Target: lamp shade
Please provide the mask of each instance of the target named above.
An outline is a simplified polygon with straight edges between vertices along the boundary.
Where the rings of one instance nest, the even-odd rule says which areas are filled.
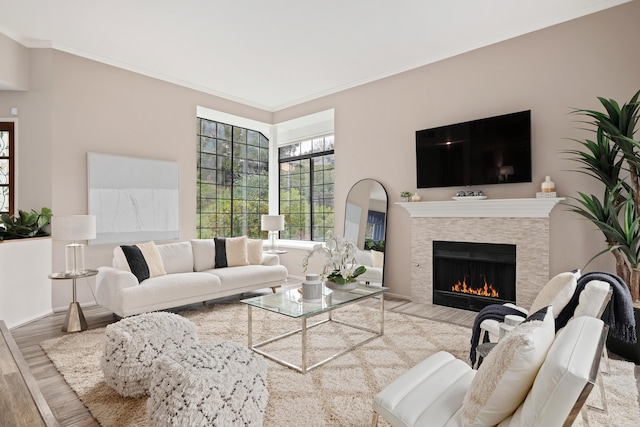
[[[52,233],[52,238],[55,240],[74,241],[96,239],[96,217],[92,215],[83,215],[57,216],[53,215],[51,225]]]
[[[284,230],[284,215],[261,215],[261,230],[272,231]]]

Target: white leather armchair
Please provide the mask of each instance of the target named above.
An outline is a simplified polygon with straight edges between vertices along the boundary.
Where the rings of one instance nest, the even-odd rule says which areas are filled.
[[[556,336],[524,400],[516,410],[499,423],[498,427],[532,426],[538,427],[570,426],[579,412],[592,388],[597,374],[607,330],[602,320],[587,316],[573,318]],[[445,352],[438,352],[409,370],[382,390],[373,400],[373,426],[377,425],[379,415],[395,427],[422,426],[427,427],[461,427],[463,406],[468,399],[467,391],[474,377],[484,366],[475,371],[466,363]]]

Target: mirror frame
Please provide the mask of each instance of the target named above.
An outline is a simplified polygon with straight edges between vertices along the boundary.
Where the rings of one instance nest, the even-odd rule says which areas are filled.
[[[387,230],[389,207],[389,202],[387,190],[382,183],[377,180],[370,178],[364,178],[353,184],[346,197],[345,206],[343,236],[354,241],[358,249],[364,251],[365,249],[365,239],[366,233],[368,212],[370,211],[372,198],[371,196],[373,188],[384,193],[384,214],[383,228],[384,232],[383,237],[385,244],[383,253],[385,253],[382,266],[382,276],[381,285],[384,286],[384,274],[386,262],[387,234]],[[371,186],[369,190],[368,198],[367,211],[362,213],[364,202],[358,205],[353,202],[354,190],[360,185],[370,182]],[[360,201],[364,200],[363,196],[359,196]],[[382,202],[381,198],[373,199]],[[353,236],[357,236],[354,240]]]

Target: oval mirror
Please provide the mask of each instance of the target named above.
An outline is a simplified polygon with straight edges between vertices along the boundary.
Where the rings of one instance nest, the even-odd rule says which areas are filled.
[[[353,185],[347,196],[345,212],[344,237],[356,243],[358,250],[356,257],[358,263],[366,267],[366,272],[359,276],[360,281],[370,285],[382,286],[384,279],[384,268],[387,214],[388,208],[387,191],[381,183],[373,179],[364,179]]]

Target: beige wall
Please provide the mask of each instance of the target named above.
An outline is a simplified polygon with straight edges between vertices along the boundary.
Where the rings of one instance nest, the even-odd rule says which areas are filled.
[[[2,60],[0,60],[0,88],[16,90],[27,90],[29,78],[28,72],[29,53],[27,48],[19,44],[2,34],[0,34],[0,52],[2,52]]]
[[[396,205],[401,190],[415,190],[415,130],[528,109],[532,109],[532,128],[533,182],[529,184],[488,185],[481,188],[491,198],[534,197],[546,175],[551,175],[561,196],[576,195],[576,190],[599,193],[601,188],[592,180],[570,170],[577,165],[565,160],[561,150],[578,147],[567,138],[580,137],[574,117],[566,115],[572,107],[598,108],[597,95],[627,101],[640,87],[640,56],[636,54],[640,31],[637,20],[640,15],[640,1],[628,4],[456,57],[275,113],[276,122],[330,107],[335,109],[336,139],[336,189],[337,224],[343,224],[344,201],[350,186],[362,177],[376,178],[386,186],[390,198],[385,283],[394,293],[410,295],[410,223],[407,212]],[[553,211],[550,224],[551,244],[550,274],[582,266],[603,247],[603,239],[593,226],[560,206]],[[449,199],[459,188],[419,189],[423,201]],[[604,256],[589,265],[589,269],[607,269],[614,272],[610,257]],[[353,164],[367,164],[359,168]]]
[[[635,53],[640,34],[640,1],[631,3],[427,66],[274,113],[263,111],[50,49],[30,49],[29,92],[0,92],[0,117],[8,115],[9,107],[19,107],[20,180],[19,197],[21,210],[50,205],[56,215],[87,213],[86,153],[90,151],[176,161],[180,163],[181,240],[195,237],[195,113],[197,105],[273,124],[331,108],[335,108],[336,162],[336,224],[341,232],[345,200],[350,187],[361,178],[375,178],[385,185],[390,197],[386,283],[397,294],[410,295],[410,223],[406,212],[394,204],[401,190],[415,190],[414,134],[415,130],[531,108],[533,123],[533,183],[482,187],[491,198],[533,197],[545,175],[551,175],[561,195],[573,195],[577,190],[596,192],[600,187],[579,174],[566,171],[576,166],[562,159],[561,150],[573,146],[567,139],[579,135],[568,113],[571,107],[597,108],[597,95],[626,101],[640,86],[640,57]],[[550,273],[582,266],[602,245],[602,238],[592,227],[561,207],[552,212]],[[88,265],[104,265],[110,262],[111,245],[88,247]],[[457,188],[420,190],[423,200],[441,200],[450,198]],[[53,307],[64,307],[69,303],[68,289],[53,289]],[[63,268],[62,242],[54,242],[53,268]],[[606,257],[589,267],[612,269],[613,263]],[[295,251],[282,258],[297,271],[300,259],[292,259]],[[81,285],[79,297],[81,301],[93,301],[89,291]]]

